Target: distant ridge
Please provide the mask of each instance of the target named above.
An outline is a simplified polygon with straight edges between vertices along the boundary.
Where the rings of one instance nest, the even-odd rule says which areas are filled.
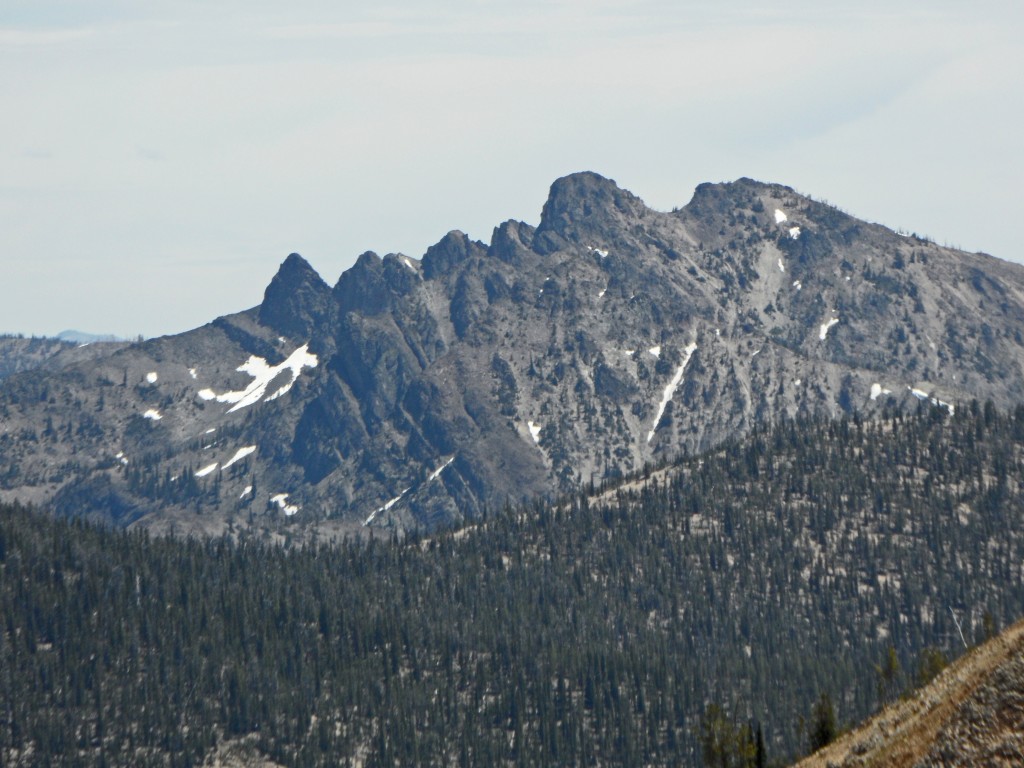
[[[120,342],[127,340],[110,334],[93,334],[70,329],[62,331],[56,335],[56,338],[61,340],[80,344],[89,343]]]

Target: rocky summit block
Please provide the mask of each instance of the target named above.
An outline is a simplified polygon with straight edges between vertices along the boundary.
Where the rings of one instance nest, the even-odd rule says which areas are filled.
[[[1024,400],[1024,268],[985,255],[960,252],[859,220],[783,186],[752,181],[700,185],[689,204],[672,212],[656,211],[600,175],[583,172],[555,181],[536,227],[512,220],[496,226],[489,245],[451,231],[420,258],[364,253],[331,289],[297,253],[286,258],[259,306],[180,335],[112,348],[109,353],[12,375],[0,387],[0,498],[42,502],[58,512],[165,531],[208,533],[260,529],[268,535],[305,538],[458,524],[511,502],[568,491],[720,443],[766,420],[803,414],[872,414],[888,406],[952,409],[975,398],[1007,406]]]

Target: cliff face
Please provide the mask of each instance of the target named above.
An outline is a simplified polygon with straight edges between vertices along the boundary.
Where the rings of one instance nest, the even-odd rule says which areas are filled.
[[[83,514],[163,529],[214,532],[254,525],[293,531],[427,527],[460,522],[511,500],[554,494],[709,446],[782,414],[862,412],[929,402],[948,408],[977,397],[1007,406],[1024,400],[1024,268],[982,255],[958,252],[860,221],[784,187],[747,180],[698,187],[689,205],[670,213],[656,211],[596,173],[580,173],[554,182],[537,227],[511,220],[496,227],[488,245],[452,231],[417,260],[403,255],[364,253],[331,289],[299,255],[288,256],[258,307],[177,336],[158,339],[53,371],[12,376],[0,389],[0,496],[51,503],[63,514]]]

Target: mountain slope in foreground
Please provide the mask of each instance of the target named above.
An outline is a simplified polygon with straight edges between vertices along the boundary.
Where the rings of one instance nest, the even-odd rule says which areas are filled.
[[[0,499],[45,503],[64,516],[89,515],[117,525],[213,534],[237,529],[303,537],[457,524],[512,501],[557,494],[720,444],[768,420],[805,415],[871,414],[925,400],[950,410],[975,398],[1006,408],[1024,400],[1024,268],[981,254],[964,253],[867,223],[783,186],[746,180],[698,186],[689,205],[672,212],[656,211],[597,173],[579,173],[555,181],[536,227],[512,220],[497,226],[488,245],[452,231],[419,259],[364,253],[332,288],[295,253],[286,259],[259,306],[181,335],[155,339],[81,364],[9,377],[0,388]]]
[[[848,766],[903,768],[995,766],[1024,766],[1024,621],[1019,621],[996,637],[956,661],[931,683],[908,700],[894,704],[852,732],[797,764],[797,768],[838,768]]]

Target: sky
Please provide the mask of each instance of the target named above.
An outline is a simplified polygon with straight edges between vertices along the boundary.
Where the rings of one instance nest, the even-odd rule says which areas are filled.
[[[962,248],[1024,263],[1018,195],[1024,175],[1024,4],[1017,0],[879,0],[755,3],[748,0],[538,0],[326,1],[219,0],[5,0],[0,6],[0,332],[51,335],[67,329],[129,337],[177,333],[258,304],[281,261],[295,250],[332,285],[364,250],[418,256],[454,228],[487,243],[495,226],[508,218],[536,224],[551,181],[574,171],[596,170],[662,211],[687,204],[696,185],[745,177],[786,184],[857,216]]]

